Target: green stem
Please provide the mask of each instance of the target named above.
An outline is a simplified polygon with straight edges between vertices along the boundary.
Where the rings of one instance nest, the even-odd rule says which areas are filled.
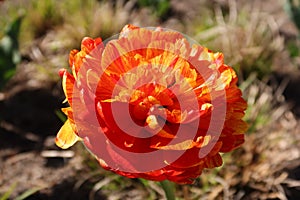
[[[174,183],[167,180],[163,180],[165,181],[161,181],[160,183],[166,195],[167,200],[175,200],[175,185]]]

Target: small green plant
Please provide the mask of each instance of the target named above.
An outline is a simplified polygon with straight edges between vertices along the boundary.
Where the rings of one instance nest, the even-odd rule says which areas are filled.
[[[169,0],[138,0],[138,2],[137,2],[140,7],[148,7],[153,10],[154,13],[162,20],[166,18],[168,13],[169,12],[171,7],[170,2]]]
[[[287,0],[285,4],[285,9],[287,13],[293,21],[296,26],[298,29],[298,38],[288,40],[287,43],[287,47],[292,58],[295,58],[300,56],[300,0]]]
[[[285,4],[286,10],[290,16],[291,18],[294,22],[298,29],[300,30],[300,0],[290,0],[286,1],[286,6]]]
[[[14,198],[16,199],[14,200],[22,200],[26,199],[35,193],[43,189],[45,187],[36,187],[29,189],[24,192],[18,196]],[[0,200],[6,200],[10,199],[11,196],[13,192],[17,186],[17,183],[15,183],[10,186],[9,190],[2,195],[0,195]]]
[[[105,39],[115,34],[122,29],[123,25],[128,24],[130,14],[133,4],[127,3],[126,2],[124,6],[124,0],[108,1],[103,1],[89,0],[85,1],[77,0],[72,1],[61,2],[60,7],[63,12],[64,23],[63,27],[57,30],[56,38],[63,41],[68,44],[67,48],[70,49],[74,48],[78,48],[77,44],[83,39],[81,38],[88,36],[93,38],[98,37]]]
[[[20,28],[23,17],[24,16],[19,16],[8,25],[5,31],[4,36],[0,41],[0,72],[1,70],[0,77],[0,89],[4,87],[7,82],[15,73],[16,69],[16,65],[20,63],[21,59],[21,56],[19,50],[19,44],[18,37],[19,39]]]
[[[33,31],[34,37],[39,37],[43,35],[50,29],[63,23],[63,18],[61,13],[56,4],[60,3],[53,0],[46,0],[44,1],[33,1],[28,13],[28,24],[32,27]]]

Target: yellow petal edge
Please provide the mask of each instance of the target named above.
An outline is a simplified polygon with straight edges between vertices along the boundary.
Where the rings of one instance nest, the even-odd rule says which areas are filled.
[[[63,126],[61,128],[58,133],[55,141],[56,145],[63,149],[66,149],[74,145],[80,139],[74,132],[72,128],[69,120],[67,120]]]

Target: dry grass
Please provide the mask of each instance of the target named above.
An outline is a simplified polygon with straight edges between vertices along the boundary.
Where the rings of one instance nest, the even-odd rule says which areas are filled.
[[[240,78],[247,78],[250,74],[252,72],[256,71],[260,78],[270,74],[275,56],[277,56],[282,52],[284,45],[284,41],[279,32],[279,25],[272,14],[262,10],[262,1],[253,1],[246,3],[242,1],[232,0],[228,0],[227,3],[216,3],[214,7],[214,16],[209,16],[214,18],[209,28],[196,34],[194,38],[202,44],[204,44],[216,51],[220,51],[224,53],[226,62],[227,63],[235,68],[239,72]]]

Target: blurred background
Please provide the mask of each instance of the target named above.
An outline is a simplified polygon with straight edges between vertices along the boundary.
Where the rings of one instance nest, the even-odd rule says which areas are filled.
[[[239,85],[248,103],[248,107],[245,119],[250,125],[244,145],[233,152],[223,155],[224,165],[218,168],[204,171],[193,185],[176,185],[176,197],[180,200],[219,199],[290,199],[295,200],[300,199],[300,64],[300,0],[184,0],[110,0],[71,0],[0,0],[0,200],[13,199],[41,199],[45,200],[68,199],[99,199],[104,200],[131,199],[165,199],[163,190],[156,182],[124,178],[101,169],[93,157],[86,151],[80,142],[68,150],[61,150],[55,146],[54,139],[65,118],[60,111],[64,99],[58,69],[68,67],[68,53],[74,48],[79,49],[82,38],[86,36],[107,38],[117,33],[128,23],[143,27],[158,26],[177,30],[188,35],[211,50],[223,52],[225,56],[225,62],[236,70],[239,77]]]

